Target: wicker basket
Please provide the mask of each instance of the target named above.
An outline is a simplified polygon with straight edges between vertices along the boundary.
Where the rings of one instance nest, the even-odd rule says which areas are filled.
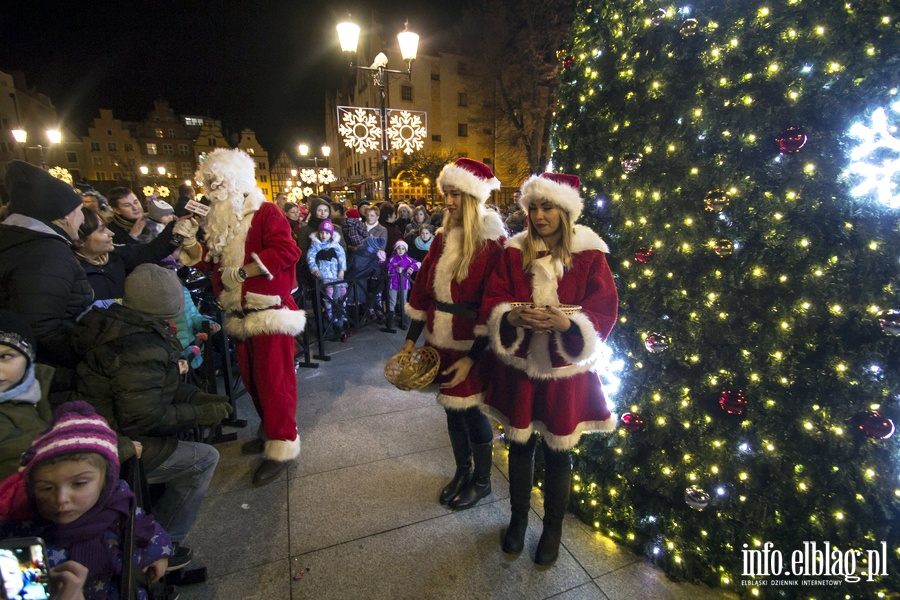
[[[581,310],[582,307],[578,305],[560,305],[555,307],[565,314],[570,316]],[[540,310],[544,307],[535,307],[533,303],[527,302],[513,302],[509,304],[514,308],[519,307],[523,307],[536,308]]]
[[[431,383],[436,375],[440,365],[440,357],[438,351],[429,346],[422,346],[409,353],[398,353],[388,360],[384,368],[384,375],[389,382],[400,390],[407,391],[420,389]]]

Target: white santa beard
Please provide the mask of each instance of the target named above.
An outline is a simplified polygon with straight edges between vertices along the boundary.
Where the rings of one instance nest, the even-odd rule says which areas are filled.
[[[224,248],[233,238],[240,226],[240,218],[242,211],[243,196],[238,204],[236,200],[231,201],[219,200],[213,203],[207,217],[207,223],[206,227],[208,255],[212,261],[216,261],[221,255]]]

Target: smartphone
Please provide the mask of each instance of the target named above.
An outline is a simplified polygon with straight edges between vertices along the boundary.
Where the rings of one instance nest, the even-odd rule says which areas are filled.
[[[11,538],[0,541],[0,575],[5,593],[5,597],[10,600],[29,599],[41,600],[49,598],[50,580],[46,558],[46,546],[43,539],[39,537],[28,537],[26,538]]]

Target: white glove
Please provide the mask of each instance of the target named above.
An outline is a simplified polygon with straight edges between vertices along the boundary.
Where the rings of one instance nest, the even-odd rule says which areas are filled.
[[[196,244],[196,235],[199,228],[193,219],[185,219],[177,222],[173,228],[173,235],[179,235],[183,238],[182,246],[185,248],[189,248]]]
[[[221,278],[221,282],[226,291],[230,291],[241,286],[245,279],[241,277],[238,272],[239,268],[227,267],[220,268]]]

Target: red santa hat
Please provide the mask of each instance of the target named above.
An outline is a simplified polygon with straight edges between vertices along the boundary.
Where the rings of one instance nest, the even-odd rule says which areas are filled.
[[[354,208],[352,209],[347,210],[346,215],[347,218],[354,218],[358,219],[362,217],[361,216],[358,210]]]
[[[566,174],[546,172],[539,175],[533,175],[522,185],[519,204],[527,213],[532,202],[544,199],[548,200],[567,213],[572,223],[576,222],[582,212],[583,200],[580,195],[581,182],[578,176]]]
[[[500,189],[501,183],[494,175],[491,169],[484,163],[468,158],[459,158],[453,163],[445,165],[437,179],[439,189],[446,185],[452,186],[464,192],[473,196],[483,204],[490,197],[491,191]]]
[[[394,251],[396,251],[396,249],[400,247],[404,248],[404,250],[408,251],[408,243],[401,239],[396,241],[394,245]]]

